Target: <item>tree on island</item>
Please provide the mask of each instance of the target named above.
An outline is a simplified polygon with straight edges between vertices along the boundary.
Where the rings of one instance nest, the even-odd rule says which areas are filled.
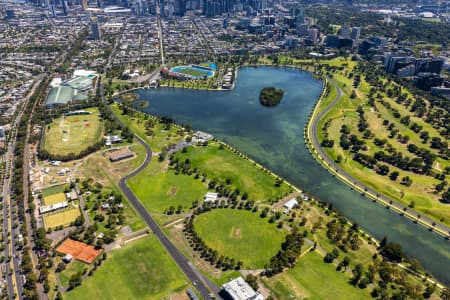
[[[264,106],[270,107],[278,105],[283,97],[284,93],[284,90],[282,89],[277,88],[273,87],[266,87],[261,90],[259,100],[260,98],[260,103]]]

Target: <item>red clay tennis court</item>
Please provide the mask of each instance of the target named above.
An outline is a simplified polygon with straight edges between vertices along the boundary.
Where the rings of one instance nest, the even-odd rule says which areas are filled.
[[[102,251],[101,249],[97,250],[94,247],[81,242],[70,239],[66,239],[56,250],[60,253],[73,255],[72,256],[76,259],[83,262],[91,264]]]

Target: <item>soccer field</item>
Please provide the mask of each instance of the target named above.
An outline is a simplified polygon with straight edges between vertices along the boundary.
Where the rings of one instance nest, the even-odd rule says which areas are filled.
[[[89,115],[62,116],[54,120],[52,123],[47,126],[45,133],[45,148],[50,154],[59,155],[66,155],[70,153],[74,153],[77,154],[83,150],[99,141],[102,136],[103,125],[98,115],[98,108],[85,109],[93,114]]]
[[[183,174],[176,175],[173,170],[167,170],[158,162],[152,161],[150,165],[142,172],[128,181],[130,187],[142,202],[148,211],[153,212],[163,212],[171,206],[177,207],[180,205],[187,208],[191,206],[194,200],[200,201],[207,192],[207,186],[199,180],[195,180],[192,176],[183,175]]]
[[[77,208],[73,208],[59,212],[45,214],[44,217],[43,215],[44,225],[46,229],[50,228],[54,228],[58,226],[66,226],[70,224],[72,222],[79,216],[80,216],[80,210]]]
[[[43,198],[44,205],[50,205],[63,202],[66,201],[66,197],[64,193],[58,193],[56,194],[50,195]]]
[[[195,232],[202,238],[206,245],[215,250],[221,255],[243,262],[244,268],[253,269],[263,268],[265,264],[269,263],[271,257],[275,255],[281,247],[287,232],[276,227],[276,224],[270,224],[267,218],[261,218],[258,213],[254,213],[246,210],[232,209],[216,209],[209,212],[201,214],[195,218],[194,223]]]
[[[187,69],[182,69],[177,72],[181,73],[194,76],[197,77],[207,76],[207,73],[203,71],[198,70],[191,68],[185,68]]]
[[[48,196],[60,193],[63,193],[64,191],[65,186],[63,185],[58,185],[50,187],[41,190],[41,194],[44,198]]]
[[[215,74],[211,70],[203,69],[193,66],[177,66],[179,67],[175,67],[171,70],[174,72],[190,75],[196,78],[201,78],[205,76],[207,77],[211,77]]]

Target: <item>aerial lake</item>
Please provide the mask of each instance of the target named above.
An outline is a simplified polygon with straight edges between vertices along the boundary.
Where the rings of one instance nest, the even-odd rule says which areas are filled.
[[[150,104],[141,110],[154,115],[172,117],[179,123],[190,123],[195,130],[205,131],[226,142],[307,192],[324,201],[330,203],[350,220],[357,223],[365,230],[379,239],[387,236],[388,240],[401,244],[407,254],[418,259],[427,270],[445,284],[450,284],[450,242],[390,210],[365,198],[335,178],[316,162],[304,143],[304,127],[322,88],[322,82],[313,78],[310,74],[293,69],[262,67],[255,68],[247,67],[239,69],[236,87],[231,91],[208,91],[168,88],[135,91],[140,101],[146,101]],[[273,86],[284,90],[284,97],[280,104],[275,107],[263,107],[258,100],[262,87]]]

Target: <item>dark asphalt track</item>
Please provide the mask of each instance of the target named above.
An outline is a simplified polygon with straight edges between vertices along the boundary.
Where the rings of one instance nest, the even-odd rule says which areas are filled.
[[[122,191],[129,200],[136,210],[142,217],[146,223],[180,268],[195,287],[203,299],[211,299],[210,294],[213,293],[216,299],[221,299],[218,295],[219,289],[216,285],[201,274],[184,256],[170,241],[162,230],[152,218],[145,208],[126,184],[126,181],[139,173],[149,165],[152,155],[152,151],[146,142],[142,140],[139,136],[135,135],[135,138],[145,147],[147,155],[143,163],[139,167],[129,174],[119,180],[119,186]]]
[[[318,123],[324,115],[328,113],[334,105],[338,102],[342,95],[342,91],[332,79],[328,78],[326,79],[333,85],[337,92],[335,99],[322,111],[314,118],[311,125],[309,134],[312,139],[313,147],[316,152],[329,168],[331,168],[351,182],[355,188],[357,187],[363,189],[369,194],[376,195],[377,201],[382,201],[390,205],[391,208],[410,214],[413,219],[419,215],[421,216],[419,222],[426,227],[436,231],[447,237],[450,236],[450,228],[423,215],[418,213],[412,209],[401,204],[385,196],[365,185],[342,169],[339,165],[334,162],[334,160],[330,159],[321,146],[317,136],[317,129]]]

